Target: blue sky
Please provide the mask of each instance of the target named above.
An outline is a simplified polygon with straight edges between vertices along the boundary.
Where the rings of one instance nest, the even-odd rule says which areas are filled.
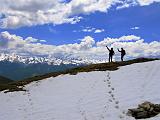
[[[25,41],[28,37],[39,40],[46,40],[42,44],[48,45],[57,46],[72,44],[79,44],[81,47],[81,43],[85,40],[88,41],[84,38],[89,38],[91,46],[97,46],[98,42],[105,41],[107,46],[107,38],[114,40],[115,39],[120,39],[124,36],[132,36],[139,37],[139,40],[144,40],[143,43],[148,43],[148,45],[154,41],[158,42],[159,45],[160,39],[160,0],[149,0],[145,1],[141,0],[130,0],[126,1],[120,0],[109,0],[112,2],[105,2],[105,0],[98,0],[101,2],[97,2],[94,0],[88,0],[92,2],[88,2],[83,0],[70,0],[64,1],[54,0],[49,0],[41,3],[36,0],[31,0],[27,5],[21,1],[19,5],[15,5],[8,2],[8,5],[3,5],[3,0],[2,1],[3,8],[1,8],[0,31],[2,33],[7,31],[7,35],[21,37]],[[32,5],[36,2],[34,10]],[[63,7],[61,8],[57,10],[57,6]],[[159,52],[155,54],[159,56]],[[51,8],[44,7],[45,5]],[[48,2],[54,2],[51,4]],[[52,6],[56,6],[53,9]],[[19,39],[18,37],[13,39]],[[93,39],[93,45],[91,39]],[[136,48],[140,51],[140,48]],[[2,35],[1,39],[4,37]],[[132,51],[138,51],[136,50],[132,50]],[[148,47],[144,49],[148,49]],[[143,54],[141,53],[139,56]]]
[[[80,15],[84,18],[78,23],[76,24],[64,23],[66,24],[57,25],[49,24],[32,26],[30,27],[23,27],[15,29],[2,29],[1,27],[0,31],[7,31],[11,33],[11,34],[15,34],[21,36],[25,38],[30,36],[31,37],[39,39],[43,39],[47,41],[47,44],[52,44],[57,45],[73,43],[77,42],[78,40],[83,38],[83,37],[88,35],[94,37],[96,41],[99,41],[106,37],[111,37],[115,38],[125,35],[131,35],[131,34],[142,37],[147,42],[149,42],[155,40],[160,40],[160,22],[159,24],[160,16],[160,5],[159,3],[155,3],[148,6],[136,6],[128,8],[117,10],[114,7],[107,12],[109,13],[106,13],[96,12],[89,15]],[[86,32],[80,31],[85,28],[90,27],[100,29],[104,29],[105,31],[104,32],[95,34],[94,32]],[[134,27],[139,27],[139,29],[130,29]],[[73,32],[76,31],[78,32]]]

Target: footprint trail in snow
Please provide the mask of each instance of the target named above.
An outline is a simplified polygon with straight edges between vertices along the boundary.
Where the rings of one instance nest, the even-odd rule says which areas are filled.
[[[120,113],[119,118],[123,120],[124,120],[126,116],[126,115],[125,111],[120,109],[120,105],[118,104],[120,104],[118,99],[116,97],[115,92],[114,94],[115,89],[111,82],[111,78],[110,73],[109,71],[107,74],[107,80],[104,80],[104,83],[105,81],[107,88],[108,86],[109,92],[108,93],[110,97],[108,100],[110,104],[111,102],[114,106],[116,110],[117,109]],[[126,119],[127,120],[127,117]]]
[[[116,109],[118,113],[119,112],[120,115],[118,117],[123,120],[124,120],[126,115],[124,111],[122,110],[120,110],[119,100],[116,97],[115,92],[114,94],[115,89],[112,84],[111,81],[111,79],[110,72],[107,72],[107,77],[106,75],[105,80],[101,81],[103,82],[100,84],[103,84],[105,89],[103,90],[107,91],[104,93],[108,93],[105,96],[105,101],[106,101],[104,105],[102,106],[104,106],[101,112],[97,114],[97,118],[99,118],[94,120],[106,120],[108,115],[109,117],[110,115],[110,109],[115,109]],[[86,91],[86,95],[85,93],[78,101],[77,104],[78,107],[77,107],[80,114],[83,120],[91,120],[90,117],[90,113],[91,112],[87,111],[87,107],[86,103],[87,97],[88,96],[92,93],[98,83],[99,82],[101,82],[96,80],[91,84],[90,85]],[[93,95],[92,97],[94,97]],[[114,108],[113,107],[114,105]]]

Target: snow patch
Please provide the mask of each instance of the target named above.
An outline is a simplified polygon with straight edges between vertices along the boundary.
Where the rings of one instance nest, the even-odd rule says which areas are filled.
[[[127,116],[126,113],[129,108],[132,108],[145,101],[149,101],[155,103],[160,103],[160,98],[159,89],[160,83],[159,79],[160,69],[160,61],[155,61],[144,63],[139,63],[131,65],[120,67],[120,69],[115,71],[97,71],[86,73],[79,73],[76,75],[63,75],[53,78],[52,77],[38,82],[34,82],[30,84],[25,86],[27,92],[14,92],[5,94],[1,92],[0,95],[0,106],[4,109],[0,109],[0,120],[64,120],[134,120],[134,118]],[[147,120],[160,120],[160,115],[156,116],[156,117],[148,119]]]

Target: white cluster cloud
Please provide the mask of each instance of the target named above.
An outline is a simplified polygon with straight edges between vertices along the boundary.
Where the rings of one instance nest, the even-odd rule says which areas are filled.
[[[117,8],[115,9],[120,10],[118,9],[128,8],[132,6],[134,6],[138,5],[138,0],[120,0],[119,3],[121,5],[117,6]]]
[[[150,5],[150,4],[158,2],[156,3],[159,3],[160,1],[160,0],[120,0],[119,3],[121,5],[117,6],[117,10],[125,8],[128,8],[132,6],[138,6],[136,5],[143,6]]]
[[[141,28],[139,27],[133,27],[130,29],[135,30],[137,30]]]
[[[100,33],[106,31],[103,29],[96,29],[94,33]]]
[[[50,23],[54,24],[58,24],[69,23],[74,24],[78,22],[83,18],[77,15],[82,14],[88,14],[97,11],[106,12],[111,6],[114,2],[116,0],[73,0],[68,3],[67,3],[57,0],[17,0],[14,2],[11,0],[1,0],[0,3],[0,14],[4,15],[3,19],[0,19],[1,26],[0,27],[3,28],[15,28],[19,27],[24,26],[41,25]]]
[[[103,40],[104,41],[97,42],[97,46],[107,46],[105,45],[109,46],[113,44],[113,43],[122,42],[129,42],[136,41],[140,40],[140,37],[132,35],[128,35],[130,36],[123,36],[119,38],[110,38],[108,37]]]
[[[3,28],[16,28],[24,26],[42,25],[51,23],[55,25],[59,24],[68,23],[74,24],[78,22],[82,19],[84,19],[79,15],[82,14],[88,14],[93,13],[97,11],[102,12],[107,12],[112,6],[117,4],[119,8],[123,8],[139,4],[139,5],[143,6],[144,5],[148,5],[154,2],[160,2],[160,0],[124,0],[126,1],[120,0],[72,0],[69,2],[63,2],[63,0],[17,0],[13,2],[13,0],[1,0],[0,3],[0,17],[1,15],[0,22],[0,27]]]
[[[105,31],[106,30],[102,29],[91,27],[86,27],[81,30],[77,30],[79,31],[75,30],[72,32],[87,32],[100,33]]]
[[[38,55],[44,56],[65,57],[67,56],[71,58],[92,59],[98,59],[102,60],[107,59],[108,55],[108,50],[106,49],[106,45],[110,47],[113,47],[116,53],[115,58],[119,57],[119,53],[117,52],[117,48],[121,48],[122,47],[126,50],[127,54],[126,57],[128,58],[141,57],[151,57],[149,56],[155,57],[159,57],[160,55],[160,43],[159,41],[155,41],[148,43],[144,42],[144,40],[137,36],[133,35],[124,36],[117,38],[104,38],[104,40],[97,42],[96,43],[93,37],[87,36],[82,39],[80,43],[68,44],[56,46],[52,45],[49,45],[42,43],[43,39],[42,41],[31,37],[24,39],[19,36],[9,34],[11,33],[6,32],[2,32],[0,35],[0,52],[3,53],[3,52],[8,53],[13,53],[21,55],[27,55],[27,56],[31,55],[40,56]]]
[[[84,37],[79,44],[77,43],[73,44],[69,44],[57,46],[44,44],[45,40],[40,40],[30,37],[23,39],[22,37],[14,35],[12,35],[6,31],[0,34],[0,51],[6,53],[13,53],[21,55],[26,55],[28,56],[33,55],[37,56],[41,55],[44,56],[48,56],[63,55],[60,57],[66,56],[64,55],[69,55],[76,56],[77,54],[77,58],[80,54],[83,55],[83,51],[84,52],[89,49],[92,48],[95,43],[94,39],[92,37],[88,36]]]
[[[160,0],[137,0],[138,2],[141,6],[148,5],[149,5],[155,2],[160,2]]]
[[[88,27],[85,28],[81,30],[84,32],[92,32],[96,30],[96,28]]]

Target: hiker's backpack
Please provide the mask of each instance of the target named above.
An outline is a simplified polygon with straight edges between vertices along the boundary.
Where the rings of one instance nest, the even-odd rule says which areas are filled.
[[[123,55],[127,54],[126,53],[124,49],[122,52],[123,52]]]

